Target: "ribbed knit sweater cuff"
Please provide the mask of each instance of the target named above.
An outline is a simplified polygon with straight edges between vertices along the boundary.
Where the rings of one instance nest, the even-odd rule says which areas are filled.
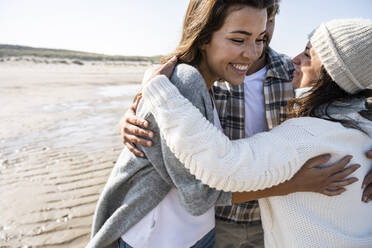
[[[178,90],[173,84],[169,83],[169,78],[164,75],[159,75],[155,77],[143,88],[143,90],[142,94],[144,99],[148,104],[152,111],[153,110],[162,105],[166,105],[168,104],[170,99],[176,97],[180,94]]]

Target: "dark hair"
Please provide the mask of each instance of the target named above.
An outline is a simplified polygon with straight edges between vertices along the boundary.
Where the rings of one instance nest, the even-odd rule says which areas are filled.
[[[264,9],[274,5],[274,0],[191,0],[185,15],[181,39],[176,49],[172,53],[167,56],[163,57],[162,61],[163,63],[169,60],[172,56],[177,56],[179,62],[193,65],[197,65],[200,63],[202,56],[199,48],[201,45],[209,42],[214,32],[218,30],[223,26],[225,19],[232,7],[236,7],[238,9],[247,6],[259,9]]]
[[[273,4],[267,8],[267,14],[268,18],[272,16],[272,15],[276,16],[275,15],[279,14],[280,10],[280,8],[279,4],[280,0],[274,0],[274,4]]]
[[[319,80],[315,83],[313,88],[306,96],[299,98],[295,98],[289,101],[287,106],[288,116],[290,118],[302,117],[307,116],[319,118],[340,123],[346,127],[353,128],[357,129],[365,133],[354,120],[348,119],[336,119],[330,116],[328,109],[333,103],[338,102],[347,102],[353,99],[360,98],[364,99],[372,96],[372,90],[364,90],[354,94],[351,94],[345,91],[340,87],[336,83],[327,72],[323,65],[321,68]]]

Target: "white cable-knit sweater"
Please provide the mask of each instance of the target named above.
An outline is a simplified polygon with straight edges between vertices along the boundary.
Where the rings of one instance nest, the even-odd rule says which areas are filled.
[[[290,179],[309,158],[325,153],[329,153],[333,156],[331,162],[335,161],[348,154],[353,155],[352,163],[358,163],[362,165],[354,174],[360,181],[347,187],[347,191],[339,196],[331,197],[316,193],[300,192],[284,196],[270,197],[259,200],[265,236],[265,247],[287,248],[292,247],[346,247],[372,247],[372,203],[365,204],[361,200],[362,193],[361,186],[362,180],[370,169],[370,161],[365,157],[364,152],[372,147],[372,141],[369,136],[357,130],[343,127],[341,124],[316,118],[306,117],[288,120],[279,126],[268,132],[258,134],[246,139],[231,141],[204,118],[201,114],[189,101],[185,99],[165,76],[157,76],[143,90],[143,101],[150,106],[169,147],[190,172],[204,183],[221,190],[230,191],[253,191],[268,188]],[[348,117],[358,120],[361,126],[372,136],[372,123],[355,112]]]

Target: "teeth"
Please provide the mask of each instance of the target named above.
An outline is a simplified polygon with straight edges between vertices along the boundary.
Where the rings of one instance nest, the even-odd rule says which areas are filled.
[[[248,65],[236,64],[232,64],[232,66],[239,70],[248,70]]]

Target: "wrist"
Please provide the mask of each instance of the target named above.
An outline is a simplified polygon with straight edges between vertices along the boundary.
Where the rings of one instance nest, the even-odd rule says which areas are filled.
[[[296,184],[290,180],[288,181],[286,181],[280,184],[279,183],[278,190],[279,190],[278,194],[282,196],[290,194],[298,191],[298,188]]]

